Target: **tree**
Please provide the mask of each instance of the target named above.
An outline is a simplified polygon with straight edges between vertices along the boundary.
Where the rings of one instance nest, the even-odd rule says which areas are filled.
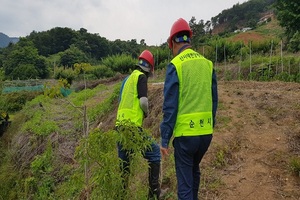
[[[205,34],[205,27],[204,20],[200,20],[197,24],[196,19],[195,17],[192,17],[190,21],[189,20],[189,24],[193,33],[193,37],[199,37]]]
[[[110,43],[110,46],[112,54],[115,55],[127,54],[132,56],[133,57],[137,57],[140,53],[140,47],[135,39],[133,39],[129,41],[123,41],[119,39],[116,40]]]
[[[279,21],[280,21],[280,25],[286,28],[286,32],[288,37],[290,38],[299,30],[300,18],[300,2],[297,0],[288,0],[290,1],[282,0],[277,0],[277,2],[275,5],[276,8],[278,12],[277,16]]]
[[[300,4],[299,0],[291,0],[287,1],[285,0],[277,0],[275,7],[276,8],[278,13],[277,14],[278,20],[280,21],[280,25],[286,29],[285,33],[286,33],[287,39],[289,42],[292,38],[296,38],[298,37],[296,33],[299,31],[300,17]],[[298,44],[296,44],[293,40],[293,46],[299,46],[300,41],[298,39]],[[293,51],[299,51],[290,46],[288,47]]]
[[[68,67],[73,67],[75,63],[87,63],[88,61],[88,59],[84,53],[74,45],[71,45],[71,47],[60,54],[61,57],[60,64],[65,67],[70,68]]]
[[[49,72],[46,66],[46,59],[38,54],[38,50],[34,46],[32,42],[25,38],[21,38],[19,42],[11,48],[11,49],[7,54],[6,58],[4,58],[3,62],[3,66],[6,78],[16,79],[41,78],[46,78]]]
[[[143,46],[147,46],[146,42],[145,44],[145,39],[141,39],[140,42],[141,45]]]
[[[205,39],[205,32],[206,34],[204,20],[200,20],[197,24],[196,20],[197,19],[193,16],[189,22],[190,27],[193,33],[193,37],[192,42],[193,46],[197,47],[196,48],[202,43],[204,43]]]
[[[12,77],[14,79],[18,78],[18,79],[22,80],[31,79],[39,77],[39,74],[37,70],[33,64],[21,64],[19,65],[13,69],[14,70],[10,73],[10,77]]]
[[[77,32],[77,35],[76,40],[74,43],[77,48],[78,48],[88,56],[88,57],[97,59],[99,60],[105,57],[111,53],[111,52],[108,40],[106,38],[102,37],[97,34],[94,34],[88,33],[86,29],[82,28]]]
[[[28,37],[28,39],[32,40],[35,46],[38,50],[40,55],[47,56],[63,51],[69,48],[72,43],[73,45],[75,38],[76,40],[76,33],[73,29],[67,28],[56,27],[47,31],[36,33],[38,32],[33,31]]]
[[[124,74],[128,73],[135,68],[135,64],[137,63],[137,60],[132,58],[133,57],[129,55],[124,53],[123,54],[117,55],[109,56],[102,60],[102,64],[107,67],[111,69],[116,72],[124,73]]]
[[[295,52],[296,52],[300,51],[300,32],[298,31],[297,31],[290,40],[288,47],[290,51]]]

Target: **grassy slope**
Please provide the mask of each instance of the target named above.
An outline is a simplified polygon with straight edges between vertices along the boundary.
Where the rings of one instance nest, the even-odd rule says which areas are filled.
[[[89,124],[91,128],[96,126],[99,119],[104,113],[108,112],[114,100],[114,90],[111,85],[107,85],[99,84],[95,89],[88,89],[78,93],[73,93],[67,98],[50,99],[40,96],[27,103],[23,110],[22,110],[15,115],[11,125],[7,131],[1,139],[1,163],[0,167],[5,173],[1,173],[0,180],[6,183],[0,186],[0,197],[4,199],[19,199],[22,197],[28,198],[32,195],[34,199],[43,197],[32,193],[47,194],[54,189],[57,184],[62,184],[69,176],[74,175],[72,171],[78,167],[78,163],[74,158],[75,150],[83,136],[83,123],[84,119],[83,112],[83,105],[87,105],[87,114],[89,118]],[[43,191],[35,192],[38,185],[45,185],[40,187]],[[16,183],[19,187],[13,187]]]

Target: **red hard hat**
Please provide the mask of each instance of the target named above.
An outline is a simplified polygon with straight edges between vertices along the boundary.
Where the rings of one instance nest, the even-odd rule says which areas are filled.
[[[186,31],[189,32],[189,36],[191,39],[192,35],[192,31],[189,25],[183,18],[180,18],[176,21],[175,21],[171,28],[170,33],[170,35],[167,42],[168,42],[169,48],[172,48],[172,41],[171,41],[175,35],[176,35],[180,32]]]
[[[138,58],[139,61],[138,66],[140,66],[144,71],[152,73],[154,70],[154,58],[152,54],[149,50],[144,50],[140,55]],[[144,62],[145,60],[146,62],[146,63]]]

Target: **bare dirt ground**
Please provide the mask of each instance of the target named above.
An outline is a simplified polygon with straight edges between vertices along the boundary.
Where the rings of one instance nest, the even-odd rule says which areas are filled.
[[[286,199],[300,199],[300,174],[296,174],[291,171],[291,161],[293,157],[300,158],[300,84],[296,83],[270,82],[232,81],[219,81],[218,85],[219,97],[219,106],[217,114],[217,123],[212,143],[201,164],[202,176],[202,183],[199,196],[203,199],[226,200],[263,200]],[[162,118],[163,84],[159,84],[149,83],[149,107],[150,111],[149,116],[145,119],[144,126],[150,129],[155,137],[159,138],[159,125]],[[107,117],[101,120],[108,128],[113,126],[113,117]],[[164,172],[168,171],[170,167],[175,167],[169,164],[164,164]],[[166,187],[171,185],[162,185]]]
[[[206,159],[210,160],[214,156],[216,151],[215,147],[221,145],[219,149],[225,146],[227,155],[225,168],[220,170],[221,176],[221,181],[226,185],[219,192],[219,199],[300,199],[300,178],[290,172],[290,161],[293,156],[300,156],[300,84],[292,83],[270,82],[238,82],[219,82],[219,97],[220,105],[217,120],[217,124],[212,145],[207,155]]]
[[[249,41],[252,41],[261,42],[267,39],[266,38],[266,37],[258,33],[252,32],[243,32],[239,34],[238,34],[231,38],[233,39],[230,40],[235,41],[242,41],[245,43],[243,44],[248,44]]]

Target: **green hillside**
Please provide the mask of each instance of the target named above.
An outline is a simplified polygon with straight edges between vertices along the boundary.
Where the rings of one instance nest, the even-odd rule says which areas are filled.
[[[278,20],[274,17],[270,21],[266,22],[263,24],[259,25],[255,28],[244,32],[240,31],[236,33],[234,33],[228,37],[226,38],[230,41],[243,41],[246,45],[250,41],[257,42],[261,42],[273,40],[277,42],[281,40],[284,36],[284,30],[279,24]]]

